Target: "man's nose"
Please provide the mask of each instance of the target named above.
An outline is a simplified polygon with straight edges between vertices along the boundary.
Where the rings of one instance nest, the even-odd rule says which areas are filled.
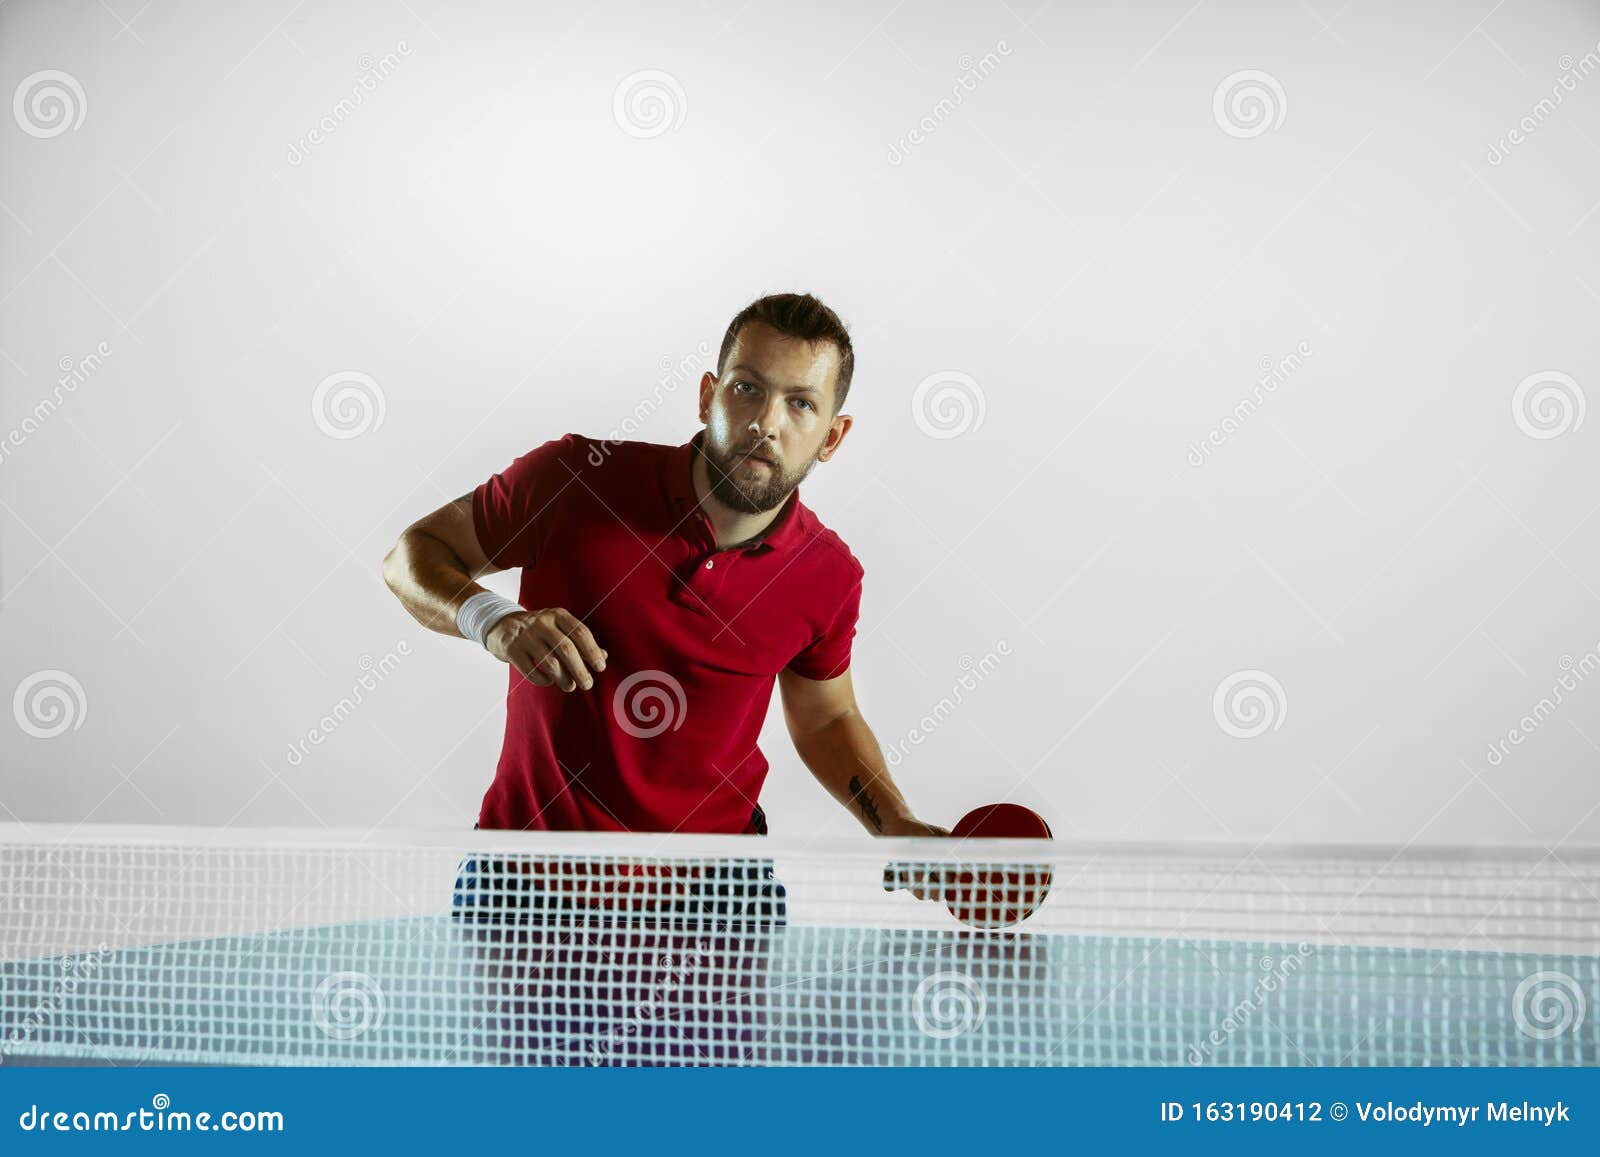
[[[760,434],[766,438],[776,437],[787,415],[782,395],[774,394],[769,396],[762,410],[759,418]]]

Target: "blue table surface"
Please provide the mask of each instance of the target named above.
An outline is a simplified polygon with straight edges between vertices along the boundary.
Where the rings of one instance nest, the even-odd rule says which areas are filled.
[[[0,963],[0,1049],[7,1063],[479,1065],[483,1064],[1312,1065],[1594,1065],[1600,1062],[1600,956],[1165,939],[791,925],[773,929],[481,927],[439,916],[343,924]],[[1541,984],[1577,1004],[1569,1026],[1537,1019]]]

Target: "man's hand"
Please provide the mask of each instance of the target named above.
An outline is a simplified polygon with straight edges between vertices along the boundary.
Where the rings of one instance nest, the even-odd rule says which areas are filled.
[[[958,871],[957,867],[947,864],[921,864],[903,863],[890,865],[885,874],[885,889],[898,888],[906,890],[920,900],[941,902],[952,894]],[[950,837],[952,833],[947,829],[906,816],[884,824],[883,836]]]
[[[562,691],[571,692],[577,688],[592,689],[594,680],[591,672],[604,671],[607,657],[582,621],[563,608],[549,608],[542,610],[510,615],[497,622],[485,639],[486,648],[497,658],[512,665],[531,683],[537,686],[557,685]]]

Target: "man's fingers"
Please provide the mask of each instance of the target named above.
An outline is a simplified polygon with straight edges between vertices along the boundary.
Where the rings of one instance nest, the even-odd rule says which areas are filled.
[[[565,692],[571,692],[577,685],[571,673],[563,663],[558,646],[557,648],[544,648],[536,666],[544,677],[544,685],[553,685]]]
[[[563,609],[559,611],[558,624],[563,634],[576,650],[588,670],[601,671],[605,668],[606,654],[594,638],[587,625]]]
[[[546,672],[534,658],[531,652],[524,650],[518,650],[511,653],[510,660],[522,676],[530,683],[536,686],[546,686],[555,681],[553,675]]]
[[[531,631],[516,641],[511,653],[513,661],[529,680],[539,686],[555,685],[564,691],[573,691],[581,685],[592,685],[592,678],[569,642],[557,636],[545,641],[537,637],[537,631]]]
[[[951,896],[959,886],[961,869],[953,865],[930,863],[902,863],[890,864],[885,872],[884,885],[886,890],[905,890],[920,900],[939,901]]]
[[[552,657],[559,662],[561,669],[561,685],[563,690],[571,690],[576,686],[581,686],[585,689],[590,689],[593,684],[593,678],[572,638],[564,637],[555,641],[551,651]]]
[[[584,624],[564,608],[549,608],[545,610],[510,617],[501,638],[498,627],[490,635],[492,651],[503,648],[504,656],[534,686],[556,686],[566,692],[592,688],[595,680],[593,672],[605,669],[606,656]]]
[[[527,680],[537,686],[559,685],[564,690],[571,690],[570,681],[557,655],[539,639],[536,627],[518,636],[509,650],[508,657]]]

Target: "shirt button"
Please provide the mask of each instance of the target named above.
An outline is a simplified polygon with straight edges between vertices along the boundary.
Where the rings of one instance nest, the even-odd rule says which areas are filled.
[[[714,560],[709,559],[704,563],[704,568],[708,570],[713,569],[714,564]]]

